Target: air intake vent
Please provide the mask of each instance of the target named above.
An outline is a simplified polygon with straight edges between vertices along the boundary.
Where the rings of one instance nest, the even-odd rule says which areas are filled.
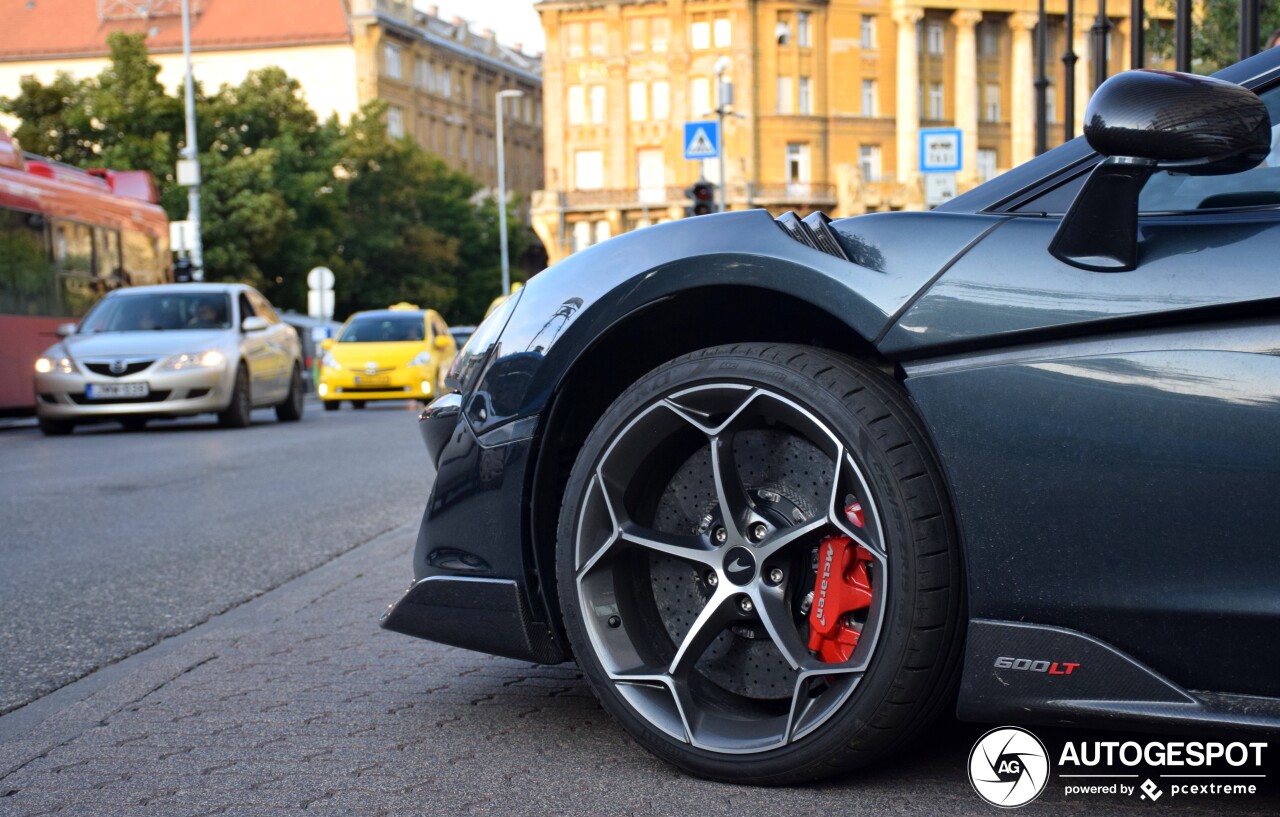
[[[818,251],[846,260],[850,260],[837,241],[829,226],[830,218],[821,212],[815,212],[802,220],[793,212],[787,212],[775,220],[783,230],[794,239]]]

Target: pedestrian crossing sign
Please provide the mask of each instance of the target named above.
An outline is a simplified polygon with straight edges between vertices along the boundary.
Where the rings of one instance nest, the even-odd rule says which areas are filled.
[[[694,160],[716,158],[719,154],[719,123],[715,121],[695,121],[684,123],[684,158]]]

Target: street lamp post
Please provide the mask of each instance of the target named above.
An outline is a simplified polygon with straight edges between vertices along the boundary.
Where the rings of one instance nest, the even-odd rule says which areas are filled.
[[[506,217],[507,204],[506,199],[504,141],[503,116],[505,99],[524,96],[523,91],[512,89],[500,91],[496,94],[496,120],[497,166],[499,199],[498,203],[499,219],[502,280],[502,296],[510,293],[510,279]]]
[[[732,84],[726,85],[724,76],[730,67],[730,60],[726,57],[720,57],[715,64],[715,71],[717,83],[717,108],[719,145],[717,146],[718,162],[718,212],[725,212],[727,208],[726,203],[726,167],[725,148],[726,144],[725,121],[727,107],[733,104]]]
[[[200,171],[197,143],[193,76],[191,56],[190,14],[189,5],[191,0],[182,0],[181,6],[182,14],[183,48],[185,71],[185,141],[184,156],[185,168],[179,167],[179,182],[187,186],[189,207],[188,218],[191,224],[192,244],[189,250],[192,272],[192,280],[203,281],[203,268],[201,226]]]

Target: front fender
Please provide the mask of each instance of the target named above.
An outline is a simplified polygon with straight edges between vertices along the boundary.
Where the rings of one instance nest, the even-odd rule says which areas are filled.
[[[539,414],[577,358],[614,323],[635,310],[691,288],[724,285],[746,286],[799,298],[835,316],[870,343],[877,340],[934,275],[1000,221],[991,217],[962,214],[881,213],[833,222],[831,226],[851,262],[794,241],[763,209],[674,221],[623,235],[575,254],[530,280],[504,331],[489,366],[478,383],[467,416],[480,437],[502,425]]]

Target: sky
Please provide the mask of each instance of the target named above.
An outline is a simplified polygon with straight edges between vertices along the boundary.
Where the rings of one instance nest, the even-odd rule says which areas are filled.
[[[446,20],[456,15],[468,20],[472,25],[472,31],[487,27],[495,31],[499,42],[509,46],[519,42],[527,53],[545,51],[545,41],[538,13],[534,8],[534,0],[415,0],[415,7],[424,11],[431,5],[438,6],[438,16]]]

